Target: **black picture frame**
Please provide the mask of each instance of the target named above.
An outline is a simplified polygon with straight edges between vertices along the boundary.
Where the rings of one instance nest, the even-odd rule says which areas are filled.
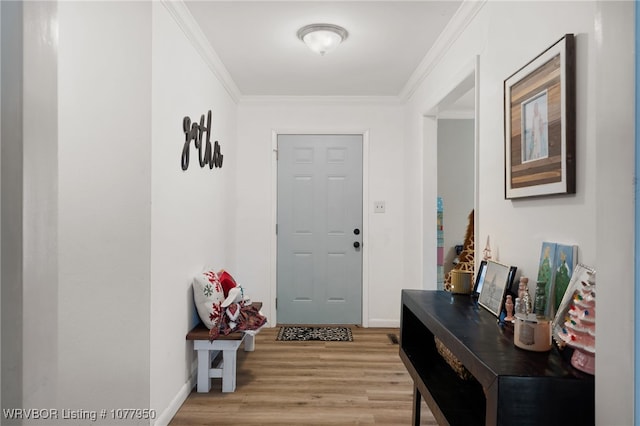
[[[576,68],[575,39],[573,34],[565,34],[563,37],[509,77],[504,82],[505,173],[505,199],[513,199],[555,194],[576,194]]]
[[[486,273],[486,269],[487,263],[484,259],[480,263],[478,270],[476,274],[476,278],[473,289],[472,294],[477,298],[481,292],[484,280]]]
[[[478,304],[499,318],[504,306],[505,296],[512,283],[515,272],[511,266],[491,260],[487,260],[484,277],[480,277],[482,284],[479,294]]]
[[[508,277],[507,290],[507,294],[513,295],[512,296],[514,300],[514,301],[518,294],[518,285],[515,280],[516,273],[517,271],[517,267],[515,266],[510,266],[509,276]]]

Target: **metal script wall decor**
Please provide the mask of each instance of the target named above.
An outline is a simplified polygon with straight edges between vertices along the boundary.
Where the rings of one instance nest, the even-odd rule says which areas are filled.
[[[221,168],[223,163],[223,157],[220,145],[218,141],[214,141],[213,149],[210,141],[211,135],[211,129],[212,113],[210,109],[207,114],[206,125],[205,124],[205,114],[201,115],[199,123],[194,122],[192,123],[189,117],[185,116],[183,120],[183,130],[185,135],[185,139],[181,159],[181,164],[182,170],[187,170],[189,165],[190,151],[191,141],[194,141],[194,145],[198,152],[198,157],[200,165],[203,169],[208,164],[210,169],[217,168]]]

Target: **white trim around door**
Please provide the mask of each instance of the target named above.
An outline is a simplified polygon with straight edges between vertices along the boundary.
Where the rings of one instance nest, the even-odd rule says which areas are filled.
[[[363,205],[362,254],[362,327],[369,327],[369,253],[368,247],[369,237],[369,201],[369,130],[341,129],[322,130],[312,129],[289,129],[283,130],[273,129],[272,134],[271,186],[271,219],[272,229],[270,245],[270,259],[269,300],[272,324],[277,324],[276,296],[277,292],[277,238],[276,234],[277,212],[277,143],[278,135],[291,134],[341,134],[362,135],[363,149],[362,153],[363,177],[363,193],[362,201]]]

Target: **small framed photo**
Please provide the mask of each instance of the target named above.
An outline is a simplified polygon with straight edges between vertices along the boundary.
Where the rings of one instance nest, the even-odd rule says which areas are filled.
[[[494,261],[488,260],[484,271],[478,303],[497,317],[499,317],[503,307],[504,297],[506,289],[510,287],[512,281],[515,274],[515,268],[510,266],[499,263]]]
[[[504,81],[505,165],[505,198],[510,199],[555,194],[574,194],[576,177],[575,164],[576,127],[575,122],[576,109],[575,104],[575,43],[573,34],[567,34]]]
[[[478,297],[482,290],[486,273],[487,260],[482,260],[479,266],[479,268],[476,274],[476,278],[472,294]]]
[[[505,302],[507,295],[511,295],[514,302],[518,295],[519,282],[515,280],[515,276],[517,271],[517,266],[510,266],[509,276],[508,279],[508,283],[505,292]]]

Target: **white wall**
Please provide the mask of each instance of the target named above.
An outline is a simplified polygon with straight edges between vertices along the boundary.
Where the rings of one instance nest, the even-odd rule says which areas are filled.
[[[499,261],[517,266],[523,275],[535,275],[541,242],[547,240],[576,244],[579,248],[579,261],[596,268],[599,273],[599,309],[597,351],[598,355],[596,401],[597,424],[633,424],[633,298],[620,295],[632,293],[633,234],[633,106],[633,57],[633,2],[487,2],[414,94],[408,107],[408,149],[423,143],[425,171],[431,164],[430,158],[436,155],[435,139],[419,138],[424,129],[422,115],[440,100],[442,88],[457,83],[451,79],[479,54],[479,233],[481,243],[491,234],[493,256]],[[575,195],[510,201],[504,199],[503,80],[560,38],[565,32],[577,35],[577,191]],[[435,202],[431,213],[429,201],[436,198],[436,187],[424,178],[425,218],[435,213]],[[425,288],[435,288],[428,278],[436,275],[434,265],[425,271]],[[424,227],[426,238],[435,242],[435,228]],[[414,188],[407,198],[417,197],[419,188]],[[603,178],[602,184],[596,184],[596,178]],[[425,253],[432,248],[424,246]]]
[[[404,195],[402,173],[405,161],[403,143],[403,108],[397,104],[333,102],[275,100],[262,102],[244,102],[239,105],[238,130],[237,208],[237,273],[239,281],[246,287],[252,299],[265,301],[263,309],[272,326],[277,320],[275,314],[275,249],[273,245],[275,226],[275,171],[273,134],[295,132],[304,133],[367,133],[368,151],[363,155],[369,159],[365,164],[364,198],[369,201],[364,210],[363,251],[364,279],[363,323],[370,326],[399,325],[400,289],[405,286],[403,249],[404,245]],[[372,201],[386,201],[386,214],[373,213]]]
[[[3,114],[2,101],[2,79],[0,76],[0,188],[2,188],[2,118]],[[0,407],[3,406],[2,391],[3,387],[2,374],[4,370],[2,368],[2,329],[0,326]],[[2,244],[0,244],[0,288],[3,287],[1,283],[4,281],[2,273]],[[2,317],[2,293],[0,290],[0,320]],[[2,57],[2,53],[4,50],[0,48],[0,69],[1,71],[3,62]],[[2,236],[2,231],[3,227],[0,219],[0,241],[3,241]],[[0,29],[0,47],[2,43],[3,34]],[[0,195],[0,212],[2,212],[2,198]],[[0,6],[0,22],[2,22],[2,9]],[[4,72],[0,72],[0,75],[4,75]]]
[[[60,407],[93,410],[117,408],[149,408],[150,343],[151,151],[151,2],[59,2],[58,111],[58,180],[59,186],[58,209],[58,381],[57,396]],[[102,424],[113,424],[114,420],[107,417]],[[47,318],[41,318],[42,326],[46,327]],[[55,333],[55,322],[50,332]]]
[[[632,424],[634,416],[634,374],[634,320],[634,261],[637,257],[634,253],[634,198],[637,179],[634,175],[635,132],[634,125],[635,117],[634,98],[636,53],[634,43],[634,9],[635,2],[602,2],[598,3],[594,23],[595,30],[594,45],[594,85],[590,88],[594,95],[591,104],[596,118],[593,149],[595,160],[595,193],[596,197],[595,260],[599,288],[597,301],[598,311],[596,350],[596,408],[597,424]]]
[[[201,56],[162,3],[153,2],[152,94],[151,149],[152,173],[151,244],[151,408],[158,409],[159,423],[169,420],[191,389],[191,374],[194,368],[195,353],[191,344],[185,341],[185,335],[194,324],[194,310],[191,278],[205,266],[226,269],[236,277],[236,265],[234,261],[235,177],[238,167],[236,151],[237,107]],[[201,168],[198,161],[198,153],[191,141],[190,165],[186,171],[182,171],[180,160],[185,138],[182,125],[185,115],[196,121],[212,110],[211,144],[218,140],[224,157],[222,168]]]
[[[178,24],[166,4],[146,2],[37,2],[24,4],[24,73],[20,65],[22,25],[3,25],[3,34],[17,35],[12,46],[2,49],[4,64],[12,63],[14,72],[3,72],[3,95],[3,118],[16,125],[2,127],[3,137],[21,142],[3,146],[3,183],[3,206],[12,208],[2,214],[3,250],[3,324],[23,323],[22,327],[3,334],[4,345],[16,348],[3,354],[3,408],[57,408],[92,410],[119,408],[155,408],[159,424],[167,423],[191,389],[195,355],[184,336],[196,320],[190,278],[206,264],[234,271],[236,104]],[[186,115],[196,121],[209,110],[213,111],[212,142],[219,140],[224,158],[223,169],[200,168],[193,148],[189,170],[183,172],[179,163],[185,139],[181,122]],[[96,423],[149,424],[149,420],[115,420],[109,415]],[[4,14],[11,23],[22,24],[21,7]],[[63,424],[85,424],[87,419],[60,419]]]
[[[438,161],[438,196],[443,198],[444,262],[444,273],[449,272],[453,266],[453,261],[456,256],[454,246],[458,244],[463,245],[469,221],[468,217],[474,206],[474,181],[475,177],[474,158],[475,143],[474,136],[474,120],[464,119],[439,119],[437,123],[438,127],[437,151]],[[483,248],[479,243],[477,247]]]
[[[4,248],[2,284],[5,308],[1,322],[5,328],[5,362],[2,373],[4,390],[3,408],[26,407],[54,407],[56,403],[57,373],[57,333],[55,328],[43,327],[43,317],[48,324],[57,323],[57,304],[51,301],[57,299],[57,92],[57,4],[49,2],[12,3],[2,4],[4,21],[2,28],[5,43],[2,50],[3,62],[2,83],[5,95],[2,99],[4,120],[3,138],[6,143],[3,147],[5,165],[2,197],[6,210],[2,212],[3,244]]]
[[[23,235],[22,218],[23,181],[22,177],[23,135],[22,121],[23,113],[22,86],[22,44],[23,39],[22,4],[15,2],[2,2],[0,6],[2,13],[2,23],[0,27],[2,38],[2,70],[0,74],[2,93],[2,131],[1,135],[2,185],[0,193],[2,201],[2,206],[0,227],[2,234],[1,281],[0,290],[2,294],[2,317],[0,323],[2,330],[2,370],[0,374],[2,382],[2,407],[18,406],[22,404],[23,391],[22,376],[23,368],[22,327],[16,325],[22,322],[23,310],[22,285],[23,287],[22,260]]]
[[[58,346],[57,334],[42,325],[43,318],[54,325],[57,321],[58,305],[50,302],[58,298],[57,231],[58,213],[57,185],[58,179],[57,148],[58,121],[57,72],[57,4],[53,2],[24,2],[24,77],[23,94],[24,101],[23,134],[24,141],[23,188],[23,301],[23,407],[53,407],[56,401]]]

